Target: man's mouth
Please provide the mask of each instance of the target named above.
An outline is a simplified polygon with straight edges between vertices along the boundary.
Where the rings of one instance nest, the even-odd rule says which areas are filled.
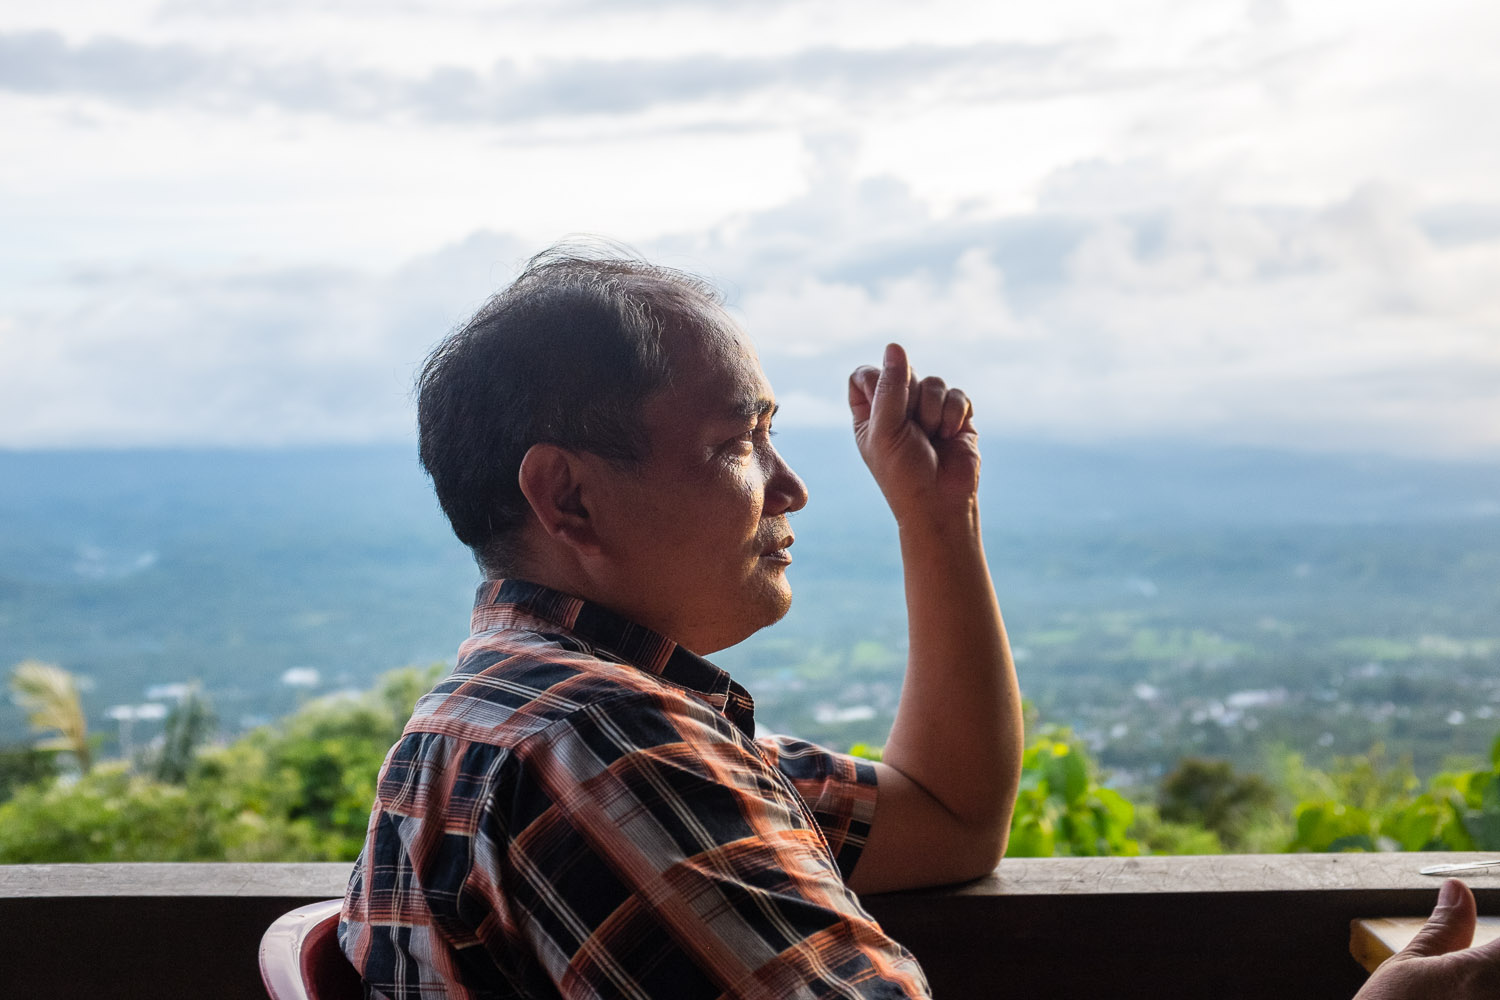
[[[762,558],[789,564],[793,560],[789,550],[795,539],[793,534],[789,533],[776,541],[762,553]]]

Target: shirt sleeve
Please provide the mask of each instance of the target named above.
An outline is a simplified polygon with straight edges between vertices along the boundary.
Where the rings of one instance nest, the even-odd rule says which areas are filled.
[[[832,818],[842,850],[854,850],[856,817],[873,808],[873,768],[864,780],[853,760],[793,741],[756,745],[719,713],[694,699],[670,692],[639,692],[587,705],[524,741],[514,786],[482,821],[491,842],[506,844],[497,891],[532,954],[563,997],[715,997],[774,1000],[791,997],[927,997],[927,983],[912,955],[887,936],[846,887],[816,818],[819,809]]]
[[[788,736],[773,735],[755,740],[763,757],[786,776],[812,813],[826,839],[843,878],[848,880],[865,845],[874,815],[877,793],[876,771],[871,761],[831,751],[811,743]]]

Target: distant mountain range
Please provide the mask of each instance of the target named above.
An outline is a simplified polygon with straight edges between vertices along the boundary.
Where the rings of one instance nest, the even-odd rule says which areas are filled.
[[[450,657],[464,632],[476,572],[466,551],[451,537],[409,446],[264,451],[160,450],[0,452],[0,669],[29,657],[51,660],[92,680],[86,701],[95,726],[113,733],[106,709],[159,699],[177,682],[202,679],[229,729],[283,714],[310,693],[367,685],[381,670]],[[1237,572],[1253,587],[1278,593],[1320,538],[1344,547],[1324,561],[1343,566],[1368,538],[1401,538],[1403,557],[1388,561],[1392,602],[1422,580],[1401,569],[1422,553],[1443,570],[1432,586],[1471,595],[1469,617],[1500,610],[1500,586],[1487,563],[1460,565],[1472,539],[1500,538],[1500,465],[1211,448],[1187,443],[1147,442],[1105,448],[986,438],[982,502],[1001,595],[1039,620],[1078,607],[1104,607],[1209,587],[1233,590]],[[834,648],[878,619],[887,641],[902,612],[893,527],[846,431],[789,429],[776,442],[809,484],[812,502],[795,520],[797,606],[788,622],[723,655],[730,669],[764,676],[788,648]],[[24,738],[19,712],[0,706],[0,743]],[[824,711],[827,719],[864,719],[860,709]]]

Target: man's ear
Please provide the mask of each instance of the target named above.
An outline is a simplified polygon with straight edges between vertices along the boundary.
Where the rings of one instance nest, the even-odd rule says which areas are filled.
[[[544,533],[550,539],[576,550],[594,550],[599,547],[594,524],[583,500],[584,484],[588,477],[588,464],[575,453],[555,445],[539,443],[530,447],[522,460],[519,471],[519,485]]]

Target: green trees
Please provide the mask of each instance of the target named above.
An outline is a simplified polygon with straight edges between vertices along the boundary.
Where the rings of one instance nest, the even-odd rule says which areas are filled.
[[[193,764],[198,747],[210,738],[217,724],[212,708],[202,691],[201,684],[192,683],[166,717],[161,745],[152,764],[153,776],[160,781],[179,784],[185,782]]]
[[[218,860],[224,857],[219,846],[225,836],[220,817],[204,811],[186,789],[129,774],[121,762],[102,765],[74,781],[24,787],[0,807],[0,863]]]
[[[275,728],[263,726],[223,749],[202,753],[190,783],[211,790],[222,809],[287,824],[297,843],[298,860],[353,860],[363,842],[379,770],[389,748],[399,737],[417,699],[433,684],[444,668],[440,663],[427,668],[408,668],[384,674],[373,690],[356,695],[332,696],[310,702]]]
[[[1391,850],[1500,850],[1500,740],[1498,736],[1491,748],[1489,768],[1447,770],[1436,775],[1423,787],[1406,763],[1388,764],[1379,746],[1366,755],[1341,759],[1327,774],[1302,767],[1294,757],[1290,781],[1302,792],[1294,813],[1295,829],[1287,850],[1300,851]]]
[[[29,723],[33,730],[43,735],[35,744],[37,749],[65,751],[72,754],[80,771],[86,774],[91,767],[91,750],[88,738],[86,716],[82,708],[79,682],[75,676],[56,665],[36,660],[25,660],[14,668],[10,683],[12,700],[27,713]]]
[[[1211,834],[1223,849],[1233,853],[1251,846],[1251,831],[1278,805],[1278,796],[1274,788],[1260,776],[1238,774],[1228,761],[1190,757],[1184,759],[1163,779],[1158,792],[1158,817],[1166,823],[1191,830],[1196,828]]]
[[[165,720],[164,733],[132,761],[106,760],[90,766],[78,684],[56,667],[32,662],[12,682],[44,738],[35,746],[0,748],[0,863],[233,860],[248,861],[351,860],[363,842],[377,775],[387,748],[397,740],[416,700],[441,675],[442,665],[389,672],[370,691],[320,697],[273,726],[256,729],[228,743],[212,744],[213,712],[199,690],[190,689]],[[1325,771],[1309,766],[1298,753],[1282,753],[1269,768],[1271,778],[1237,772],[1228,762],[1191,757],[1180,761],[1155,792],[1132,801],[1106,784],[1083,743],[1066,728],[1039,725],[1031,718],[1009,848],[1010,856],[1076,856],[1281,851],[1416,850],[1500,850],[1500,737],[1492,745],[1488,765],[1454,766],[1422,783],[1406,761],[1389,761],[1378,745],[1367,754],[1338,758]],[[879,760],[880,748],[858,744],[853,752]]]
[[[1135,806],[1116,791],[1099,784],[1095,766],[1082,746],[1067,729],[1050,727],[1030,741],[1024,753],[1020,786],[1007,853],[1016,857],[1059,856],[1134,855],[1140,853],[1139,843],[1128,835],[1136,813]]]
[[[57,770],[54,753],[23,744],[19,745],[0,746],[0,802],[4,802],[22,787],[47,781],[56,776]]]
[[[49,777],[16,787],[8,801],[0,802],[0,863],[140,861],[305,861],[354,859],[362,843],[378,771],[388,747],[397,740],[414,703],[443,669],[437,665],[426,669],[410,668],[385,674],[371,691],[314,700],[275,727],[261,727],[226,745],[203,748],[197,744],[212,725],[207,703],[189,693],[168,720],[162,749],[135,774],[125,761],[106,762],[68,781]]]

